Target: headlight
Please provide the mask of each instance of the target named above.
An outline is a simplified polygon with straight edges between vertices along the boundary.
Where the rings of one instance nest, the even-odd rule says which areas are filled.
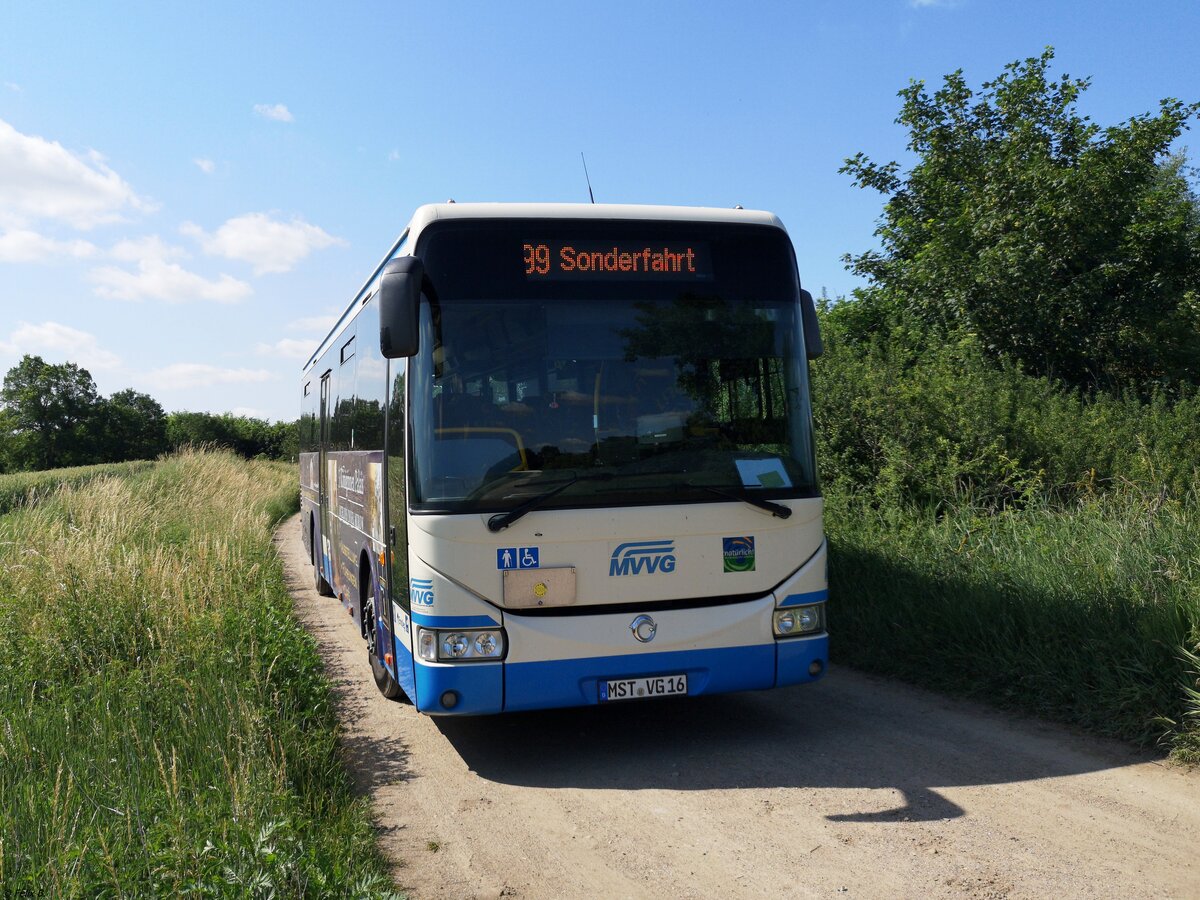
[[[483,632],[476,637],[473,646],[476,655],[487,658],[493,658],[498,655],[499,643],[496,633],[490,632]]]
[[[429,662],[445,662],[497,660],[503,657],[505,648],[504,635],[501,630],[439,630],[420,628],[418,634],[418,654],[420,658]]]
[[[824,603],[805,606],[799,606],[775,611],[773,618],[774,634],[779,637],[795,636],[818,633],[824,630]]]
[[[451,633],[443,635],[440,647],[442,658],[458,659],[466,656],[472,646],[463,633]]]

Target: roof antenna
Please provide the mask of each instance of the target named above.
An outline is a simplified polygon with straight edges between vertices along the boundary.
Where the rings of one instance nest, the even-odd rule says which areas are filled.
[[[585,172],[585,178],[587,182],[589,193],[589,197],[593,205],[595,201],[586,164],[586,159],[583,152],[581,150],[581,158]]]

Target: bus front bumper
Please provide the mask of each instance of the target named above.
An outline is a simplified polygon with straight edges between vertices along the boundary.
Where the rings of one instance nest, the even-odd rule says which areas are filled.
[[[607,680],[687,675],[687,696],[765,689],[814,681],[823,675],[828,659],[828,634],[789,638],[758,645],[540,661],[430,665],[415,661],[416,705],[421,712],[438,715],[473,715],[513,711],[601,704],[602,686]]]

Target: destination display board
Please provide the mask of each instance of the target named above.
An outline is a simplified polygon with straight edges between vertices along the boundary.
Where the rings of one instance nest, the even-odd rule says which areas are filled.
[[[654,242],[608,241],[532,240],[523,243],[521,260],[526,278],[531,281],[572,280],[602,281],[606,280],[707,281],[713,277],[709,245],[704,242]]]

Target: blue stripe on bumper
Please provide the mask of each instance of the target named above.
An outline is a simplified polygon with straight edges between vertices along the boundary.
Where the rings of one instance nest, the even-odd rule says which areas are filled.
[[[776,681],[776,649],[774,643],[754,646],[600,657],[582,659],[505,664],[505,710],[522,710],[564,706],[595,705],[599,703],[599,682],[607,679],[684,674],[688,675],[688,696],[694,695],[771,688]]]

